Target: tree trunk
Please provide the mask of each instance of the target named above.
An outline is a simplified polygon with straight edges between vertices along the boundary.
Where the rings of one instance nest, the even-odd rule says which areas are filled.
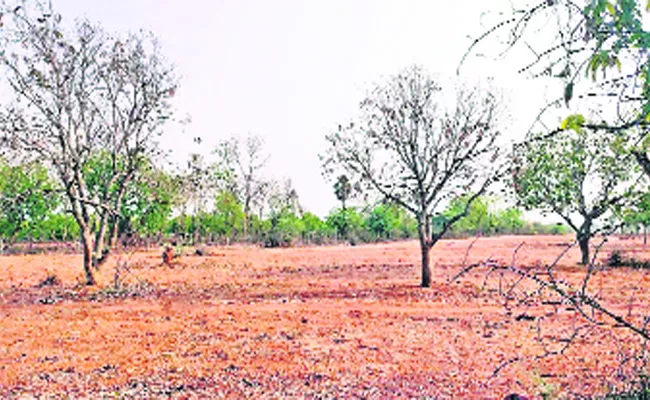
[[[91,232],[87,230],[82,233],[82,238],[83,258],[85,275],[86,279],[86,284],[91,286],[95,284],[95,279],[93,273],[93,260],[92,237]]]
[[[647,244],[647,227],[645,224],[643,228],[644,230],[644,246],[648,245]]]
[[[587,235],[583,235],[585,236],[580,236],[578,239],[579,245],[581,252],[581,264],[584,265],[589,265],[590,260],[589,259],[589,241],[590,237]]]
[[[421,287],[426,288],[431,287],[431,279],[430,256],[430,248],[428,244],[424,241],[420,240],[421,252],[422,272],[422,276]]]
[[[93,265],[96,270],[99,270],[104,263],[108,260],[111,250],[115,247],[118,238],[119,218],[117,217],[111,217],[112,222],[104,227],[101,235],[99,236],[102,238],[95,243],[95,249],[93,261]],[[106,232],[109,228],[110,230],[108,242],[106,244]]]
[[[418,230],[421,252],[421,266],[422,274],[421,287],[426,288],[432,287],[431,286],[430,250],[431,248],[430,241],[431,229],[430,224],[427,223],[427,218],[425,213],[422,214],[425,214],[418,217]]]
[[[119,236],[119,232],[120,218],[116,216],[114,216],[111,228],[111,232],[108,244],[108,249],[106,250],[110,250],[114,248],[117,242]]]
[[[100,223],[99,228],[96,235],[92,257],[92,265],[97,271],[101,265],[105,261],[103,256],[104,252],[105,239],[107,227],[107,221],[108,217],[106,214],[102,214]]]

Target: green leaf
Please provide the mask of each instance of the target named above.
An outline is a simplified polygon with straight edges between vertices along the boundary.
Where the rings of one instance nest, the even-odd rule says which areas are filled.
[[[610,3],[608,1],[606,5],[607,10],[612,16],[616,16],[616,10],[614,6]]]
[[[619,58],[618,57],[614,57],[613,59],[614,63],[616,66],[619,72],[623,71],[622,70],[622,64]]]
[[[580,114],[577,114],[569,116],[561,122],[561,130],[565,130],[569,129],[574,131],[579,132],[585,123],[585,117]]]

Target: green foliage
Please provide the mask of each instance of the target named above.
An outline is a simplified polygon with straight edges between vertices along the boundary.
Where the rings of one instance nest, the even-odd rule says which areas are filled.
[[[571,215],[577,213],[586,214],[592,211],[594,216],[603,215],[616,203],[634,168],[616,145],[618,138],[606,133],[594,133],[588,130],[570,128],[552,137],[532,143],[519,148],[515,158],[514,175],[514,187],[521,204],[528,209],[539,209],[557,214],[566,220],[577,230],[577,225],[571,222]],[[576,126],[573,122],[566,126]]]
[[[527,144],[517,149],[513,171],[514,188],[522,205],[529,209],[538,209],[556,214],[563,219],[575,232],[582,254],[581,263],[585,265],[589,263],[589,239],[601,230],[608,230],[614,222],[617,208],[634,198],[636,189],[631,183],[636,168],[624,147],[624,132],[612,133],[594,131],[578,127],[577,129],[568,129],[550,137]],[[596,220],[605,220],[598,229],[595,225]]]
[[[572,130],[576,132],[579,132],[585,124],[585,117],[579,114],[571,115],[563,120],[561,124],[561,130],[568,130],[566,129]]]
[[[495,199],[480,195],[472,204],[469,209],[468,215],[459,220],[448,233],[449,236],[457,237],[481,235],[485,236],[507,234],[544,234],[561,235],[567,233],[567,228],[560,224],[544,224],[537,222],[529,222],[524,219],[522,210],[515,207],[510,207],[502,209],[494,209]],[[443,213],[433,220],[434,227],[438,229],[446,219],[463,212],[469,196],[462,196],[451,201]]]
[[[151,237],[165,231],[174,208],[179,202],[179,194],[180,183],[177,177],[155,168],[149,164],[136,177],[135,181],[130,184],[126,192],[121,212],[122,226],[129,226],[123,230],[127,229],[144,237]]]
[[[523,211],[517,208],[511,207],[496,212],[494,216],[495,226],[495,233],[511,233],[519,234],[526,224],[523,218]]]
[[[11,165],[0,159],[0,237],[12,241],[16,239],[43,239],[47,237],[46,226],[50,215],[60,204],[60,199],[56,192],[56,186],[53,180],[49,177],[47,169],[35,162],[15,165]]]
[[[318,216],[314,214],[309,212],[305,212],[302,216],[303,233],[315,232],[322,231],[324,223]]]
[[[270,224],[270,228],[267,234],[266,242],[266,246],[269,247],[287,246],[291,245],[304,234],[304,227],[302,219],[293,212],[288,206],[276,213],[273,213],[269,219]]]
[[[627,226],[637,226],[646,227],[650,226],[650,193],[642,193],[636,200],[627,207],[622,207],[618,210],[618,214]]]
[[[417,221],[410,217],[404,209],[394,204],[380,204],[370,211],[364,222],[365,227],[372,235],[376,239],[391,239],[412,238],[417,235]]]
[[[181,183],[180,178],[147,164],[128,185],[121,211],[120,232],[133,234],[140,238],[159,240],[164,236],[172,236],[186,243],[197,240],[234,242],[240,240],[264,243],[269,246],[288,246],[300,243],[326,243],[339,241],[366,242],[385,240],[412,239],[417,237],[417,222],[404,208],[392,203],[382,203],[364,210],[356,208],[336,208],[323,220],[313,213],[301,212],[291,196],[279,197],[273,202],[268,218],[263,219],[253,213],[249,220],[249,231],[244,235],[245,216],[243,206],[233,193],[226,190],[219,191],[213,202],[207,202],[211,208],[189,214],[185,213],[172,217],[173,212],[187,209],[179,195]],[[37,164],[9,165],[4,161],[0,168],[0,192],[5,200],[20,198],[20,194],[29,194],[17,209],[4,206],[0,212],[0,232],[6,240],[15,227],[20,228],[13,234],[14,239],[68,241],[77,239],[80,233],[79,226],[72,215],[67,212],[47,174],[47,170]],[[521,210],[513,208],[491,211],[492,199],[480,196],[470,208],[468,216],[460,220],[451,235],[461,235],[515,233],[550,233],[555,227],[523,222]],[[93,182],[101,180],[104,168],[111,168],[106,158],[101,156],[93,157],[92,168],[87,169],[88,181]],[[467,196],[452,200],[446,211],[439,218],[443,219],[462,211]],[[7,222],[23,218],[19,224]]]
[[[332,211],[326,218],[326,223],[334,232],[339,239],[350,239],[361,232],[363,225],[363,216],[359,214],[355,208],[339,208]]]
[[[491,233],[492,225],[492,216],[489,212],[489,208],[490,202],[488,198],[484,197],[477,197],[472,203],[469,208],[467,215],[456,222],[451,229],[451,233],[469,232],[473,231],[476,233],[487,234]],[[449,219],[460,214],[465,210],[467,203],[472,194],[466,195],[453,199],[448,206],[442,213],[442,218]]]
[[[222,192],[217,195],[214,214],[215,222],[214,232],[219,235],[227,237],[232,240],[242,234],[246,219],[242,204],[237,199],[235,195],[231,192]]]
[[[73,216],[67,213],[52,213],[43,221],[43,234],[40,238],[44,239],[58,241],[73,241],[77,240],[80,234],[79,227]]]
[[[125,169],[125,164],[122,158],[115,158],[108,152],[104,150],[100,150],[90,155],[83,167],[82,171],[86,184],[87,189],[91,198],[107,198],[112,194],[116,192],[120,183],[116,180],[112,180],[115,171],[121,171]],[[106,184],[111,183],[111,185]]]
[[[328,230],[326,225],[318,216],[314,214],[309,212],[305,212],[302,216],[302,227],[303,229],[301,233],[302,240],[308,242],[322,243],[326,239],[331,236]]]

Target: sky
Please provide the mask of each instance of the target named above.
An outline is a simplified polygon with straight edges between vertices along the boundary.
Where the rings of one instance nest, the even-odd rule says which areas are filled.
[[[231,136],[259,135],[265,138],[270,160],[266,174],[277,179],[290,178],[298,193],[303,207],[322,216],[338,205],[330,183],[322,177],[318,154],[325,150],[324,136],[357,115],[359,104],[370,89],[413,63],[446,79],[453,76],[461,58],[474,38],[499,17],[494,10],[508,10],[509,2],[498,0],[488,2],[468,0],[440,1],[357,0],[353,1],[249,0],[113,0],[109,1],[53,0],[54,8],[69,22],[82,16],[99,23],[110,32],[121,33],[143,29],[152,31],[160,41],[163,53],[174,64],[181,83],[174,100],[179,116],[190,116],[191,122],[183,127],[176,125],[168,127],[163,146],[173,150],[173,160],[185,164],[189,153],[200,153],[208,157],[218,142]],[[522,137],[548,94],[541,85],[526,80],[515,72],[521,63],[472,56],[463,66],[463,78],[473,80],[493,76],[508,98],[513,119],[508,133],[514,137]],[[499,50],[489,49],[478,50],[496,54]],[[196,136],[202,139],[200,145],[192,141]]]

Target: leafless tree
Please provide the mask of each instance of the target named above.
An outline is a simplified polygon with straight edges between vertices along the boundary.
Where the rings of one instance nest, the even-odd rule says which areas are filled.
[[[285,210],[298,215],[302,215],[303,211],[297,191],[294,187],[291,179],[287,178],[280,182],[271,182],[268,194],[268,211],[272,214],[278,214]]]
[[[543,351],[526,355],[516,354],[496,365],[493,372],[493,377],[510,365],[518,362],[533,361],[564,355],[573,346],[603,334],[619,348],[619,365],[614,376],[631,390],[639,389],[634,385],[647,385],[646,373],[650,360],[648,345],[650,338],[650,316],[645,308],[629,304],[626,311],[621,311],[614,299],[609,297],[593,280],[605,268],[598,259],[609,239],[610,230],[595,247],[595,251],[590,260],[584,275],[580,280],[570,279],[569,270],[560,266],[560,262],[579,244],[577,240],[571,243],[564,243],[556,258],[550,263],[532,265],[521,265],[518,253],[528,245],[524,241],[514,249],[509,263],[502,260],[489,259],[469,264],[467,260],[474,243],[468,247],[462,269],[450,281],[456,281],[476,270],[485,270],[484,280],[480,293],[497,292],[502,299],[508,315],[517,310],[515,321],[536,321],[537,340]],[[571,314],[573,323],[564,327],[560,332],[544,325],[545,320],[560,316],[560,314]],[[634,335],[621,337],[611,333],[620,327]],[[617,296],[634,296],[633,289],[621,288]],[[533,312],[530,308],[543,308],[542,312]],[[623,342],[629,345],[634,342],[640,346],[622,346]],[[574,393],[579,397],[583,397],[585,393]],[[549,334],[545,329],[554,332]]]
[[[361,117],[347,126],[339,126],[338,131],[327,136],[329,147],[322,157],[324,172],[327,176],[337,176],[344,172],[354,184],[361,184],[374,193],[403,207],[416,216],[418,222],[422,264],[422,287],[431,287],[430,250],[455,222],[467,214],[473,201],[486,191],[489,185],[497,179],[502,172],[498,142],[500,136],[499,125],[502,116],[501,103],[494,92],[460,86],[455,90],[447,91],[417,67],[411,67],[393,78],[386,85],[377,87],[361,104]],[[466,206],[462,212],[447,219],[438,231],[433,231],[432,218],[450,199],[469,194]]]
[[[89,285],[95,282],[93,270],[102,264],[117,239],[117,224],[126,189],[145,161],[157,155],[157,141],[163,124],[171,117],[169,101],[178,86],[169,64],[162,56],[155,38],[151,34],[141,33],[120,37],[109,36],[102,28],[87,21],[76,22],[74,29],[66,29],[61,18],[46,5],[26,3],[14,9],[9,20],[5,14],[5,33],[10,39],[0,61],[15,95],[14,101],[4,107],[0,115],[2,141],[15,152],[39,158],[54,170],[63,186],[73,215],[80,228],[86,281]],[[91,188],[87,181],[88,172],[101,176]]]
[[[213,200],[216,196],[216,180],[212,170],[212,166],[207,164],[203,156],[195,153],[190,155],[187,164],[187,170],[183,175],[182,194],[185,200],[185,203],[181,213],[185,214],[187,205],[192,206],[191,213],[194,224],[194,243],[198,242],[200,233],[200,226],[195,226],[201,222],[200,214],[204,212],[208,201]]]
[[[250,217],[253,209],[263,207],[269,192],[270,182],[262,177],[261,172],[268,162],[269,157],[264,150],[264,139],[258,136],[249,135],[244,138],[233,137],[223,141],[218,145],[215,151],[219,158],[218,167],[221,172],[223,185],[225,185],[225,189],[234,193],[243,205],[246,221],[244,229],[247,230],[250,221]]]

